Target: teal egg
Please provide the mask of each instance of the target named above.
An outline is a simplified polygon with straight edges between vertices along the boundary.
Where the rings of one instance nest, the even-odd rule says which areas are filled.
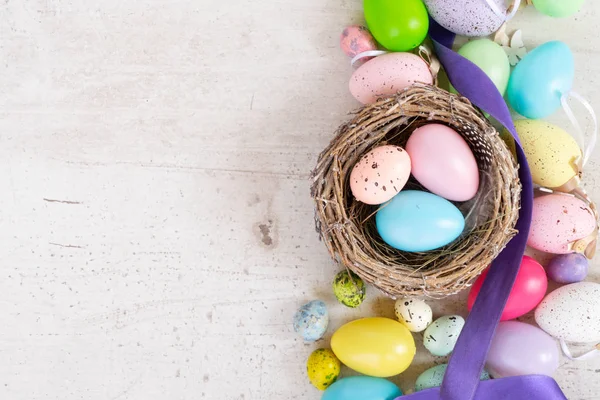
[[[399,250],[410,252],[420,252],[432,250],[442,247],[450,243],[460,236],[464,229],[465,221],[462,214],[455,205],[443,198],[428,192],[408,190],[399,193],[376,213],[376,225],[381,238],[389,245]]]
[[[417,378],[415,386],[415,391],[420,391],[437,387],[441,386],[448,364],[442,364],[431,368],[425,371]],[[483,370],[480,376],[480,380],[489,380],[490,376],[487,371]]]
[[[320,400],[393,400],[402,395],[401,390],[393,383],[385,379],[366,376],[352,376],[337,381],[327,388]]]
[[[510,104],[516,112],[530,119],[541,119],[549,116],[561,107],[561,96],[571,91],[574,78],[574,58],[570,49],[565,43],[558,41],[550,41],[536,48],[528,54],[518,63],[511,75],[507,90],[507,97]]]

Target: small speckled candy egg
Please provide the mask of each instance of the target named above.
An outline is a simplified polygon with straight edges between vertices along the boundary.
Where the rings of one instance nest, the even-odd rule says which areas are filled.
[[[573,196],[560,194],[549,194],[534,199],[531,230],[528,240],[528,245],[535,249],[555,254],[565,254],[571,252],[571,244],[592,234],[597,225],[596,219],[592,211],[585,202]]]
[[[436,320],[425,330],[424,335],[423,343],[426,349],[432,354],[436,356],[446,356],[453,351],[459,336],[466,321],[460,316],[456,315],[444,316]]]
[[[393,95],[417,82],[429,84],[433,84],[433,78],[428,66],[425,61],[418,56],[411,53],[389,53],[377,57],[365,63],[356,70],[350,79],[349,88],[352,95],[360,102],[364,104],[370,104],[375,102],[379,99]]]
[[[412,332],[421,332],[427,328],[432,322],[432,310],[430,306],[422,300],[405,298],[401,298],[395,301],[395,313],[400,323],[404,325]]]
[[[328,312],[325,303],[319,300],[314,300],[304,305],[298,310],[294,316],[293,323],[295,332],[299,333],[305,342],[313,342],[323,337],[328,325],[329,319]]]
[[[415,386],[415,391],[420,391],[437,387],[441,387],[445,373],[448,367],[448,364],[442,364],[433,367],[425,371],[417,378]],[[490,375],[487,371],[483,370],[481,373],[480,378],[482,381],[490,379]]]
[[[388,145],[378,147],[370,151],[360,159],[353,169],[350,176],[350,186],[353,194],[356,199],[366,204],[375,205],[384,203],[392,198],[404,187],[410,176],[411,168],[411,161],[407,152],[399,146]]]
[[[577,253],[572,253],[568,254],[563,254],[555,256],[549,263],[547,267],[547,273],[549,278],[555,282],[565,284],[576,283],[584,280],[588,273],[589,265],[589,261],[583,254]]]
[[[333,291],[338,301],[348,307],[355,308],[361,304],[365,298],[366,294],[366,288],[364,282],[359,276],[352,272],[347,270],[345,270],[338,273],[334,279],[333,284]]]
[[[506,17],[501,17],[495,13],[485,0],[423,0],[431,17],[442,26],[450,31],[460,35],[474,37],[487,36],[498,30],[505,21]],[[497,6],[499,10],[505,11],[507,8],[504,0],[492,0]]]
[[[340,42],[340,46],[342,50],[348,57],[352,58],[361,53],[378,49],[377,44],[375,40],[367,28],[363,26],[355,25],[353,26],[345,27],[341,35]],[[369,58],[365,58],[364,61],[368,61]]]
[[[307,373],[310,381],[318,390],[324,390],[336,381],[340,373],[341,364],[339,360],[330,349],[316,349],[309,357],[307,361]]]

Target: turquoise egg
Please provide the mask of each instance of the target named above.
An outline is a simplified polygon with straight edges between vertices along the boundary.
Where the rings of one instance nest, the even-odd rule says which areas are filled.
[[[315,300],[303,305],[295,314],[293,320],[293,324],[295,332],[299,333],[305,342],[313,342],[323,337],[327,329],[329,320],[328,311],[324,302],[319,300]]]
[[[463,231],[465,223],[464,217],[458,208],[446,199],[428,192],[408,190],[399,193],[376,213],[376,226],[381,237],[389,245],[400,250],[410,252],[419,252],[432,250],[446,245],[458,238]]]
[[[385,379],[366,376],[352,376],[337,381],[327,388],[320,400],[393,400],[402,395],[401,390],[393,383]]]
[[[420,391],[437,387],[441,386],[448,364],[442,364],[431,368],[425,371],[417,378],[415,386],[415,391]],[[490,376],[487,371],[483,370],[480,376],[480,380],[489,380]]]
[[[554,113],[561,105],[561,96],[571,91],[574,78],[574,58],[570,49],[565,43],[558,41],[550,41],[536,48],[528,54],[518,63],[511,75],[507,90],[507,97],[510,104],[516,112],[530,119],[542,119]]]

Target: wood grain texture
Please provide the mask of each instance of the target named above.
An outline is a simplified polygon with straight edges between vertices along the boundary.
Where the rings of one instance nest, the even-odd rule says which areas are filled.
[[[172,1],[161,0],[2,0],[0,6],[0,308],[0,398],[13,400],[318,399],[321,395],[307,381],[304,362],[314,348],[327,345],[327,341],[305,346],[292,330],[291,317],[300,303],[318,297],[330,304],[331,332],[347,320],[368,315],[393,316],[393,302],[370,288],[367,302],[355,311],[336,304],[329,286],[337,270],[314,232],[308,175],[318,155],[348,111],[356,106],[346,87],[352,68],[338,48],[338,36],[345,25],[361,21],[361,1],[340,0]],[[529,9],[510,24],[522,28],[529,48],[551,39],[561,39],[572,45],[577,61],[576,89],[599,108],[600,42],[596,30],[600,4],[588,1],[584,11],[569,20],[550,20]],[[571,400],[598,400],[600,360],[578,364],[564,360],[556,377]],[[441,360],[428,357],[419,343],[419,356],[408,372],[394,379],[407,392],[418,374]],[[585,183],[595,199],[600,200],[600,165],[597,151],[590,164]],[[465,313],[465,293],[434,305],[435,315],[453,312]],[[598,260],[591,278],[600,281]]]

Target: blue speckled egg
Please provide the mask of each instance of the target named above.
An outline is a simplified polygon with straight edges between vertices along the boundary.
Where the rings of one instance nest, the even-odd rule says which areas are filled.
[[[460,35],[475,37],[487,36],[499,29],[501,25],[505,22],[506,16],[498,16],[484,0],[423,0],[431,17],[442,26],[450,31]],[[492,0],[497,6],[498,10],[507,11],[505,0]]]
[[[442,357],[448,355],[453,351],[459,336],[466,321],[461,316],[455,315],[441,317],[434,321],[425,331],[423,341],[424,347],[433,355]]]
[[[465,223],[464,217],[458,208],[447,200],[431,193],[411,190],[407,190],[399,193],[376,213],[376,225],[381,238],[389,245],[399,250],[410,252],[420,252],[433,250],[446,245],[458,238],[463,231]]]
[[[320,400],[393,400],[402,395],[401,390],[393,383],[385,379],[381,378],[366,376],[352,376],[337,381],[327,388]]]
[[[302,306],[295,314],[293,322],[295,332],[300,334],[304,341],[309,342],[313,342],[323,337],[328,325],[329,320],[328,313],[325,303],[319,300],[314,300]]]
[[[420,391],[437,387],[441,386],[448,364],[442,364],[433,367],[425,371],[417,378],[415,386],[415,391]],[[488,372],[484,370],[480,376],[480,380],[489,380],[490,376]]]

